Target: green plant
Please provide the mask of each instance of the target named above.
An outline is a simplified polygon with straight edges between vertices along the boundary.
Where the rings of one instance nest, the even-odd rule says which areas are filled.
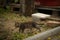
[[[25,34],[19,33],[14,33],[12,37],[12,40],[21,40],[25,38],[26,37]]]

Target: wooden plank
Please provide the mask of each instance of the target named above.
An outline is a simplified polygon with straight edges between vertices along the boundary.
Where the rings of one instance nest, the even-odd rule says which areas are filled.
[[[48,18],[48,20],[59,21],[60,21],[60,18]]]

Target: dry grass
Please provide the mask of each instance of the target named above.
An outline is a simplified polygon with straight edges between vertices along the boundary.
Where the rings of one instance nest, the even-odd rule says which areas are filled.
[[[15,28],[15,22],[21,22],[19,23],[25,22],[32,21],[32,18],[30,17],[21,16],[18,14],[13,13],[9,12],[5,12],[5,13],[0,14],[0,18],[1,20],[5,20],[6,21],[2,22],[4,24],[4,28],[9,31],[9,35],[13,37],[12,38],[10,37],[9,37],[5,40],[14,40],[19,39],[18,38],[21,40],[23,38],[33,35],[33,33],[23,34],[25,33],[22,34],[18,33],[19,28]],[[18,37],[16,37],[16,39],[14,39],[16,35],[17,36],[18,35],[20,35],[20,38]],[[17,35],[14,34],[17,33]],[[0,22],[1,22],[1,21],[0,20]],[[3,35],[3,37],[4,37],[4,36]],[[14,36],[14,35],[15,35],[15,36]]]
[[[16,40],[16,39],[19,39],[22,40],[24,38],[28,37],[28,36],[31,36],[36,34],[40,32],[36,29],[33,28],[34,30],[32,30],[33,31],[26,34],[23,33],[23,34],[22,33],[18,33],[18,30],[19,28],[15,28],[15,22],[19,22],[22,23],[22,22],[28,22],[28,21],[32,21],[32,17],[25,17],[25,16],[20,16],[19,14],[11,13],[11,12],[5,12],[5,13],[0,14],[0,18],[1,20],[6,20],[3,22],[5,29],[7,29],[10,33],[12,35],[12,39],[11,40]],[[47,30],[47,29],[50,29],[44,25],[44,24],[43,27],[41,27],[42,32]],[[18,36],[19,34],[20,36]],[[6,39],[9,40],[9,39]],[[2,19],[1,18],[2,18]],[[22,35],[21,35],[22,34]]]

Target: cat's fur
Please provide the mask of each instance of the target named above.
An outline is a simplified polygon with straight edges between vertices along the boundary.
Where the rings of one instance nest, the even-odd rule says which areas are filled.
[[[20,23],[16,22],[15,25],[15,27],[19,27],[19,33],[20,31],[24,32],[25,29],[28,28],[30,29],[35,28],[39,30],[39,32],[40,30],[41,32],[40,27],[37,27],[35,22],[28,22]]]

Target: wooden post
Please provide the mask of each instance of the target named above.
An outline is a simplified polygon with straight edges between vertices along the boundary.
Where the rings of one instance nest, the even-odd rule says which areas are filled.
[[[21,4],[20,8],[21,6],[20,10],[21,8],[21,14],[24,15],[25,11],[25,0],[20,0],[20,6]]]
[[[26,16],[30,16],[33,12],[34,14],[34,0],[20,0],[22,10],[22,14]]]
[[[28,1],[30,0],[26,0],[25,6],[26,4],[26,10],[25,15],[26,15],[30,16],[33,12],[34,14],[34,0],[32,0]]]

